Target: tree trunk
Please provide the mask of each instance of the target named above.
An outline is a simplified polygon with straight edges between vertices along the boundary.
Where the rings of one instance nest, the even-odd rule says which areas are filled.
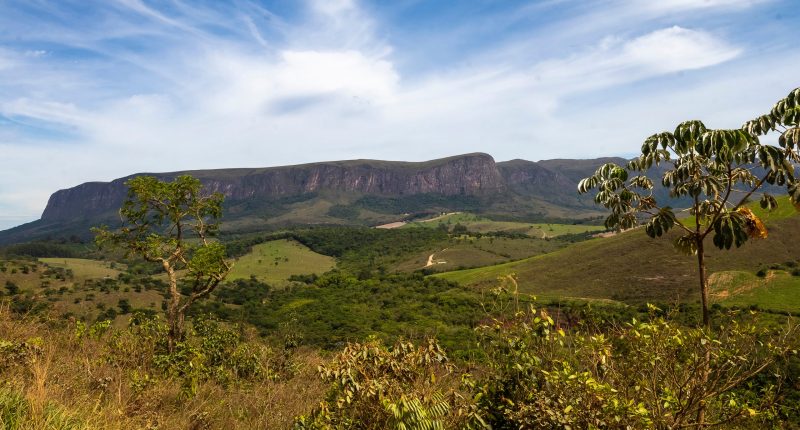
[[[697,243],[698,269],[699,275],[701,296],[703,324],[704,328],[708,329],[710,328],[709,299],[706,272],[706,267],[705,263],[703,241],[699,240]]]
[[[710,330],[709,297],[705,263],[703,242],[701,238],[697,243],[698,266],[701,294],[703,326],[704,330]],[[708,342],[705,346],[704,362],[701,370],[700,393],[700,402],[698,406],[697,419],[697,428],[702,429],[706,427],[706,410],[705,393],[710,371],[710,345]]]
[[[166,263],[164,265],[169,277],[169,299],[167,308],[168,338],[168,347],[170,353],[174,352],[176,344],[180,341],[183,335],[183,322],[184,318],[182,313],[179,308],[180,302],[180,295],[177,284],[177,279],[173,268]]]

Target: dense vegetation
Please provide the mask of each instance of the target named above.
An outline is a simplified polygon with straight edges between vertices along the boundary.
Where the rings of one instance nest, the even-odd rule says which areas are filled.
[[[531,309],[519,297],[499,291],[482,301],[489,313],[471,330],[472,343],[482,354],[454,360],[451,351],[432,338],[381,340],[372,336],[337,346],[330,357],[298,346],[297,327],[282,325],[265,341],[243,325],[225,324],[201,315],[193,316],[185,339],[170,352],[165,337],[168,326],[158,317],[135,313],[127,326],[116,328],[104,321],[88,324],[49,318],[14,316],[0,306],[0,422],[5,428],[24,429],[229,428],[394,428],[403,425],[407,428],[670,428],[692,420],[699,379],[694,371],[706,344],[715,345],[711,371],[717,385],[707,398],[709,417],[732,429],[787,425],[798,422],[797,381],[800,363],[791,351],[799,346],[796,329],[785,322],[766,324],[750,313],[727,313],[713,335],[680,323],[669,314],[652,306],[636,319],[587,318],[569,321],[555,309]],[[260,285],[247,290],[250,296],[241,303],[269,296],[269,290]],[[235,300],[240,294],[227,295],[220,289],[220,298]]]
[[[283,330],[292,330],[303,344],[329,349],[339,349],[349,341],[363,340],[370,336],[376,336],[389,343],[400,337],[416,339],[437,335],[449,349],[465,354],[474,348],[473,328],[484,315],[479,304],[481,295],[453,283],[416,274],[408,275],[389,275],[366,279],[361,279],[343,272],[336,272],[317,277],[308,277],[307,283],[282,289],[274,289],[255,280],[240,280],[219,290],[216,301],[208,301],[201,312],[210,311],[224,319],[253,325],[266,335]]]

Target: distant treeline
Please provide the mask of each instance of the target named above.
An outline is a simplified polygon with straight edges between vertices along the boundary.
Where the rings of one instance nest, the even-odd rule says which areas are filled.
[[[81,245],[49,242],[32,242],[30,243],[15,244],[0,248],[0,254],[6,258],[21,257],[44,258],[52,257],[61,258],[75,258],[80,257],[86,254],[85,247]]]

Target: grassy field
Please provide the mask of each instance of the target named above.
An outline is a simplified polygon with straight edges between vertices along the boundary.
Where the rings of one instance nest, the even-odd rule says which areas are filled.
[[[751,272],[739,271],[726,271],[713,274],[710,279],[712,301],[726,305],[746,306],[757,305],[762,309],[777,311],[784,311],[795,312],[800,311],[800,278],[782,270],[769,270],[763,278]]]
[[[509,261],[521,259],[550,252],[565,246],[563,242],[529,238],[484,237],[478,238],[466,236],[452,238],[441,244],[437,248],[418,253],[411,257],[395,265],[392,269],[405,272],[425,268],[437,272],[492,265]],[[428,260],[433,253],[432,265],[427,266]]]
[[[495,285],[497,277],[515,273],[518,277],[521,291],[546,296],[561,296],[610,299],[631,302],[654,300],[675,301],[694,301],[698,299],[697,286],[696,259],[676,253],[671,242],[678,235],[672,233],[662,239],[649,239],[641,228],[611,237],[588,240],[547,254],[509,263],[474,269],[444,273],[435,275],[467,285],[483,287]],[[707,252],[709,273],[734,270],[755,272],[766,265],[798,260],[796,244],[800,241],[800,216],[787,216],[782,218],[773,213],[769,219],[765,217],[770,234],[768,239],[750,241],[741,248],[722,252],[712,247]]]
[[[440,224],[444,224],[451,228],[457,224],[465,226],[469,231],[481,233],[503,231],[501,232],[519,233],[539,238],[554,237],[566,234],[573,234],[606,230],[603,226],[595,225],[531,223],[504,221],[497,221],[467,213],[453,213],[427,220],[418,221],[406,224],[401,228],[437,228]]]
[[[126,267],[121,264],[95,260],[62,258],[42,258],[37,261],[29,260],[10,260],[0,261],[0,266],[5,267],[5,271],[0,270],[0,284],[3,288],[2,293],[9,293],[7,285],[11,283],[19,287],[19,295],[37,301],[49,303],[53,311],[63,314],[71,314],[91,321],[108,309],[121,310],[117,307],[121,300],[126,300],[131,308],[159,310],[162,299],[161,293],[155,290],[132,286],[118,280],[118,276]],[[127,318],[123,315],[118,315],[115,320],[115,325],[122,325]]]
[[[275,286],[281,286],[286,284],[288,279],[291,275],[311,274],[321,274],[334,268],[337,263],[334,258],[319,254],[292,240],[276,240],[254,246],[252,251],[236,261],[233,271],[226,279],[231,280],[247,278],[253,276],[262,281]]]

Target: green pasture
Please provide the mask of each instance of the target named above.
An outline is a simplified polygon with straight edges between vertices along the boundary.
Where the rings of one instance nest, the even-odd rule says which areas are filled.
[[[293,240],[274,240],[254,246],[251,252],[237,259],[228,280],[245,279],[254,276],[263,282],[277,286],[284,285],[290,276],[315,273],[321,274],[334,268],[337,262],[334,258],[313,252],[305,246]]]

